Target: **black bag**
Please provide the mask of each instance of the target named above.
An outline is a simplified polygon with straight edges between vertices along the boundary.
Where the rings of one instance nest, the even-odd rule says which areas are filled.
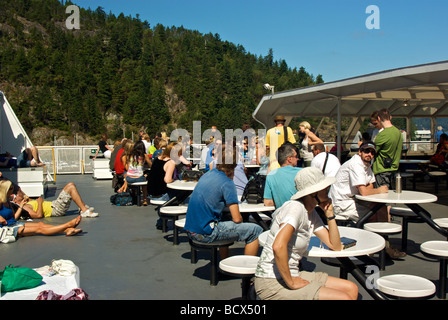
[[[391,158],[387,157],[385,159],[384,157],[383,165],[385,169],[391,168],[393,163],[393,160]]]
[[[129,192],[123,192],[121,193],[117,193],[111,196],[110,199],[110,200],[113,205],[122,206],[132,206],[133,204],[133,198]]]
[[[202,171],[190,170],[185,170],[182,174],[182,180],[191,181],[197,181],[201,178],[204,173]]]
[[[242,195],[241,200],[243,203],[246,199],[248,203],[252,204],[263,203],[264,199],[264,189],[265,185],[266,177],[265,175],[261,175],[257,174],[255,175],[250,177],[247,184],[246,185]]]

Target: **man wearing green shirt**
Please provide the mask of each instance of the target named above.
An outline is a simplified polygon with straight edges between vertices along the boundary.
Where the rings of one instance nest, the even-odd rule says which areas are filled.
[[[390,122],[392,118],[388,110],[384,109],[373,113],[370,115],[370,120],[373,125],[380,130],[375,139],[376,151],[376,157],[372,167],[375,178],[374,188],[386,185],[391,190],[395,190],[395,174],[398,170],[401,156],[403,141],[401,131]],[[391,246],[387,240],[386,245],[386,253],[393,259],[399,259],[407,255],[405,252],[401,252],[397,249]],[[390,208],[388,205],[388,221],[390,221]]]
[[[383,129],[378,134],[375,139],[376,149],[376,156],[375,161],[373,164],[373,170],[376,180],[379,185],[387,185],[389,189],[394,189],[395,185],[394,177],[399,167],[399,163],[401,156],[402,146],[403,142],[400,130],[391,123],[391,116],[388,110],[384,109],[371,114],[371,123],[374,125],[380,125]]]

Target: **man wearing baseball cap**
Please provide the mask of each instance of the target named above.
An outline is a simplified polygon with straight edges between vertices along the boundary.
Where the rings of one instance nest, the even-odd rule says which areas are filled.
[[[374,188],[375,176],[371,167],[376,154],[376,146],[374,142],[370,141],[365,141],[360,147],[358,154],[353,156],[351,159],[343,164],[336,175],[336,182],[332,185],[329,195],[333,202],[335,215],[346,218],[351,221],[356,222],[369,211],[374,204],[367,202],[355,199],[355,195],[359,194],[364,196],[368,195],[388,192],[388,187],[384,185]],[[383,207],[368,220],[371,222],[389,222],[389,216],[386,207]],[[393,259],[403,258],[406,254],[397,250],[396,248],[392,247],[387,242],[386,249],[386,253]]]
[[[371,204],[367,202],[354,199],[356,194],[366,195],[389,192],[387,186],[382,186],[378,188],[374,188],[375,177],[372,170],[371,166],[375,157],[375,144],[371,141],[365,141],[360,147],[359,151],[349,160],[344,163],[338,171],[336,175],[336,182],[332,187],[329,195],[333,202],[335,215],[343,217],[354,222],[356,222],[369,211]],[[380,209],[372,218],[378,221],[387,221],[387,211],[383,212]]]

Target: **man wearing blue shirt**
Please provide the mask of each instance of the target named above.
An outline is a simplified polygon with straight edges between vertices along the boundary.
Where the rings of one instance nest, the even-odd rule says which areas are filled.
[[[272,171],[267,175],[266,180],[264,194],[264,202],[265,206],[274,206],[278,208],[282,206],[284,202],[290,200],[291,196],[296,193],[296,189],[294,179],[298,171],[303,168],[296,167],[298,160],[297,148],[292,144],[283,144],[278,150],[278,161],[281,167]]]
[[[246,241],[245,254],[250,255],[257,255],[259,246],[258,241],[258,236],[263,230],[259,225],[252,223],[244,223],[241,215],[239,211],[237,191],[233,181],[234,171],[236,166],[235,155],[235,150],[233,150],[233,158],[226,157],[226,159],[232,159],[232,163],[218,162],[216,169],[212,169],[201,177],[192,194],[189,201],[186,217],[185,229],[189,237],[196,241],[208,243],[221,240]],[[227,206],[231,215],[231,221],[222,221],[222,211]],[[228,256],[228,251],[222,251],[220,248],[220,255],[222,259]]]

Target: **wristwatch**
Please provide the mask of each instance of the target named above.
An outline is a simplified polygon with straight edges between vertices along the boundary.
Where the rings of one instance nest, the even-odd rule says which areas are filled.
[[[327,217],[327,221],[328,221],[332,220],[336,218],[334,214],[332,217]]]

